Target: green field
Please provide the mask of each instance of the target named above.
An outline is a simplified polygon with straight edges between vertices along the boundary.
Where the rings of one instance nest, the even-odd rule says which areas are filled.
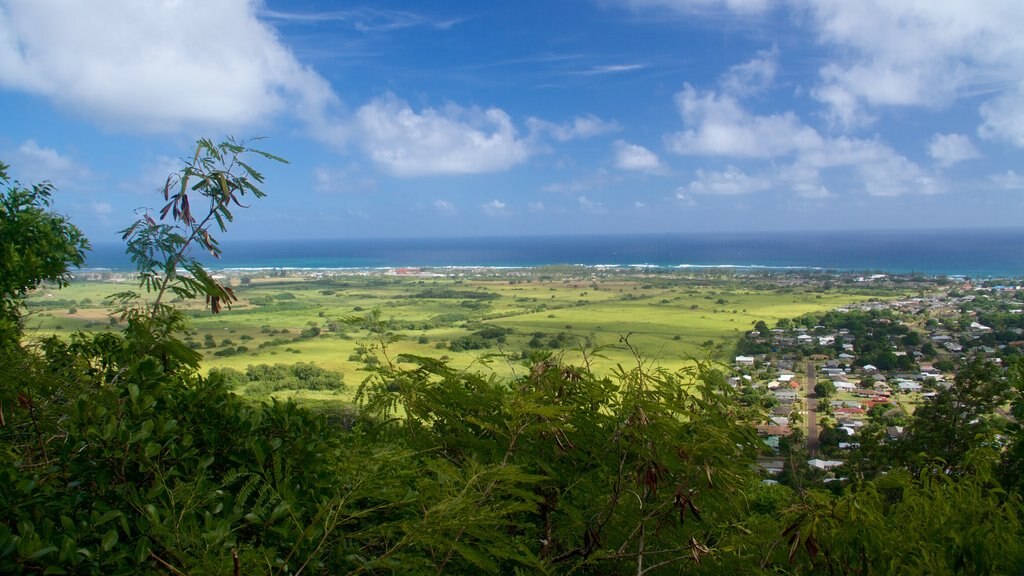
[[[239,299],[230,310],[213,316],[198,302],[174,303],[191,317],[185,341],[204,354],[203,369],[228,368],[243,370],[249,365],[306,362],[343,373],[347,386],[345,394],[302,392],[300,397],[319,400],[329,395],[345,401],[365,375],[367,352],[385,362],[384,355],[368,349],[373,341],[367,329],[344,321],[377,310],[396,340],[386,348],[390,359],[404,353],[447,358],[453,366],[506,374],[522,368],[522,352],[550,350],[564,354],[568,362],[582,362],[582,350],[600,352],[591,365],[599,372],[636,361],[623,341],[624,336],[647,360],[670,369],[680,368],[699,358],[730,362],[738,337],[760,319],[773,326],[776,321],[880,296],[848,284],[823,291],[819,283],[782,282],[721,275],[662,275],[651,277],[628,274],[593,276],[532,272],[458,277],[406,277],[378,275],[338,275],[326,278],[230,278]],[[121,328],[106,299],[113,293],[135,287],[129,279],[119,282],[76,282],[62,290],[42,289],[30,299],[26,326],[29,339],[53,334],[66,338],[78,330],[117,330]],[[500,338],[478,339],[466,349],[458,344],[482,329],[501,333]]]

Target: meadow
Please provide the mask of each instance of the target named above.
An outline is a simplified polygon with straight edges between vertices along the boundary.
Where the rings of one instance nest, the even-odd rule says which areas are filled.
[[[532,352],[552,351],[571,363],[589,362],[596,372],[609,372],[619,365],[636,365],[632,346],[648,362],[671,370],[688,366],[698,359],[731,363],[737,339],[760,319],[773,326],[776,321],[886,295],[863,285],[791,275],[775,276],[705,273],[650,273],[565,267],[547,269],[454,271],[403,275],[367,272],[291,274],[236,273],[229,279],[239,300],[228,310],[213,316],[201,302],[173,302],[191,318],[184,341],[203,354],[203,370],[226,368],[244,371],[251,365],[308,363],[343,374],[344,390],[284,390],[272,393],[305,401],[349,401],[369,366],[409,354],[445,359],[454,367],[505,376],[525,369],[523,360]],[[122,326],[108,300],[111,294],[136,287],[128,276],[100,281],[76,281],[63,290],[41,289],[30,300],[26,325],[28,338],[40,338],[53,334],[68,339],[75,331],[120,330]],[[362,319],[376,315],[376,333]]]

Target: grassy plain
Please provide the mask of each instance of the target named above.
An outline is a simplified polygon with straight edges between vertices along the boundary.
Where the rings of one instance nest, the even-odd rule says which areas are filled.
[[[464,271],[441,276],[403,276],[355,273],[314,276],[229,278],[240,300],[218,316],[205,311],[201,302],[178,302],[191,317],[186,342],[204,354],[204,369],[231,368],[244,371],[248,365],[308,362],[343,373],[347,387],[344,393],[293,391],[276,393],[309,400],[348,399],[365,374],[366,359],[374,354],[370,332],[343,319],[365,316],[376,308],[396,339],[387,349],[391,358],[404,353],[447,358],[453,366],[507,375],[521,368],[520,354],[533,350],[556,350],[570,362],[582,362],[582,350],[601,350],[591,365],[599,372],[635,362],[623,337],[648,360],[670,369],[685,367],[696,358],[730,361],[739,336],[761,319],[770,325],[781,319],[885,296],[855,283],[825,283],[795,275],[773,277],[732,274],[604,272],[573,268],[523,271]],[[120,330],[107,299],[110,294],[135,287],[129,279],[77,282],[62,290],[42,289],[30,299],[30,313],[26,321],[29,337],[68,336],[77,330]],[[485,357],[500,352],[507,357]]]

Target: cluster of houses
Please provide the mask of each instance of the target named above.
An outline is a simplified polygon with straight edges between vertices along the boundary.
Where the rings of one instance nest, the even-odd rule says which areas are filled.
[[[913,362],[902,362],[903,370],[882,370],[871,364],[857,363],[858,341],[846,328],[830,331],[818,326],[813,328],[773,329],[770,335],[752,332],[748,335],[757,341],[771,343],[771,353],[735,356],[735,367],[738,375],[730,381],[736,387],[752,387],[773,398],[767,420],[756,428],[766,445],[765,468],[772,472],[781,439],[790,435],[795,424],[790,420],[799,413],[801,418],[819,418],[824,412],[830,416],[836,429],[846,431],[846,442],[839,441],[839,451],[856,447],[860,429],[867,423],[869,409],[898,400],[904,403],[920,402],[940,389],[952,385],[952,375],[939,369],[927,359],[957,360],[968,354],[981,355],[998,364],[1006,345],[985,346],[980,343],[990,342],[992,328],[974,320],[966,328],[961,321],[959,329],[950,329],[951,323],[929,323],[927,332],[918,332],[917,345],[903,345],[897,336],[883,341],[896,357],[910,355]],[[882,310],[896,312],[899,316],[962,317],[976,296],[936,296],[893,301],[873,301],[835,310],[839,312]],[[836,391],[826,402],[817,401],[817,414],[806,412],[807,391],[794,367],[796,358],[800,358],[800,369],[813,362],[816,383],[830,382]],[[843,461],[812,458],[807,465],[825,470],[841,465]],[[905,431],[899,426],[889,426],[886,430],[889,439],[900,439]],[[808,351],[808,346],[821,353],[805,357],[799,351]],[[1012,334],[1019,334],[1024,342],[1024,329],[1014,328]],[[1023,308],[1011,312],[1024,313]],[[921,350],[931,348],[928,355]],[[878,319],[880,323],[894,320]]]

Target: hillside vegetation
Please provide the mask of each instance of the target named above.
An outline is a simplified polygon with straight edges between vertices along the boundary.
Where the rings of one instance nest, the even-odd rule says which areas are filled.
[[[504,316],[444,339],[448,348],[460,338],[506,339],[505,347],[522,350],[508,375],[459,367],[428,353],[413,354],[382,312],[346,315],[338,329],[358,331],[377,362],[363,362],[365,379],[351,384],[355,409],[313,413],[286,401],[251,402],[232,392],[229,385],[308,385],[331,391],[339,382],[301,350],[290,368],[254,365],[252,371],[203,370],[204,355],[185,340],[198,323],[184,303],[199,299],[217,319],[235,314],[240,291],[205,272],[188,249],[219,250],[211,231],[225,229],[240,201],[260,196],[261,175],[244,160],[260,153],[242,143],[199,141],[194,160],[169,179],[162,214],[144,216],[124,233],[146,295],[124,290],[113,299],[120,330],[95,330],[31,343],[24,337],[27,294],[44,282],[62,285],[88,245],[72,224],[49,210],[50,187],[25,188],[0,173],[5,190],[0,208],[0,516],[0,572],[62,574],[681,574],[1006,574],[1024,570],[1024,536],[1019,477],[1024,439],[1015,424],[1003,427],[998,444],[959,428],[954,462],[880,446],[877,469],[831,485],[810,482],[764,483],[755,463],[762,445],[752,426],[763,415],[738,403],[722,372],[706,361],[670,368],[644,359],[644,338],[621,334],[618,363],[598,373],[586,356],[572,358],[523,344],[533,312]],[[1024,417],[1019,391],[1024,371],[1017,365],[1003,372],[977,368],[957,381],[961,391],[998,388],[1007,401],[1000,407],[983,404],[971,418],[985,418],[998,407]],[[942,419],[959,418],[963,394],[909,424],[917,440],[942,430]],[[444,283],[423,290],[472,290],[499,296],[472,299],[496,307],[507,300],[495,286],[459,286]],[[645,301],[629,312],[629,319],[658,324],[661,309]],[[549,331],[588,320],[557,309]],[[677,315],[690,313],[681,299]]]

